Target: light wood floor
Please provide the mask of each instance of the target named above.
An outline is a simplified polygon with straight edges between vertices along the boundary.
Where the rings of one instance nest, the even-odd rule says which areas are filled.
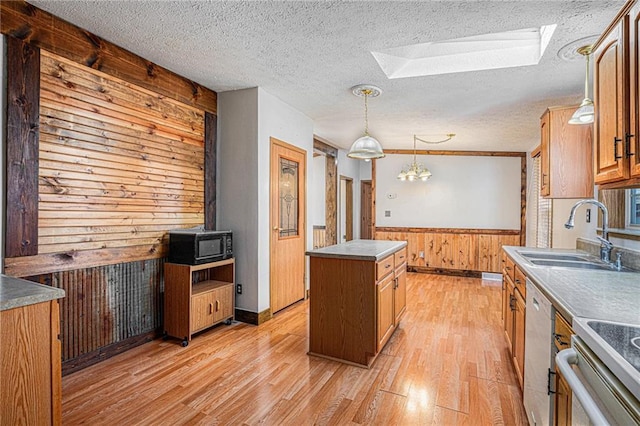
[[[499,283],[476,279],[417,274],[408,274],[408,309],[398,329],[370,370],[307,356],[308,303],[303,302],[281,313],[260,327],[238,324],[217,327],[194,338],[188,347],[182,349],[177,340],[165,342],[157,340],[63,378],[63,424],[80,424],[256,424],[446,424],[503,424],[508,425],[527,424],[520,391],[509,358],[501,324]]]

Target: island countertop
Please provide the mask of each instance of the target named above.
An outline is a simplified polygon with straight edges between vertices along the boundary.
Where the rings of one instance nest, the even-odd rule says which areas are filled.
[[[369,240],[353,240],[348,242],[307,251],[306,255],[313,257],[334,258],[343,258],[356,260],[379,261],[402,248],[407,246],[407,241]]]
[[[11,277],[0,273],[0,311],[12,309],[61,298],[65,296],[64,290],[54,287],[38,284],[27,280]]]

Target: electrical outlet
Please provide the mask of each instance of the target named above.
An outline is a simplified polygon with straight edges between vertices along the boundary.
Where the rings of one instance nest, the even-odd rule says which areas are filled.
[[[590,208],[586,210],[586,223],[590,223],[591,221],[591,210]]]
[[[424,253],[425,252],[421,251],[419,253],[419,258],[424,258],[425,256],[424,257]]]
[[[242,284],[237,284],[237,294],[242,294]]]
[[[389,210],[385,210],[385,217],[391,217],[391,211]]]

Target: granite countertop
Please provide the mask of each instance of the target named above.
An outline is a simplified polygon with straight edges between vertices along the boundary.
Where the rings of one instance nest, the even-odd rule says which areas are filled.
[[[54,287],[39,284],[29,281],[0,274],[0,311],[12,309],[61,298],[65,296],[64,290]]]
[[[507,254],[568,321],[573,322],[574,317],[581,317],[600,320],[622,322],[632,324],[640,324],[640,272],[624,272],[601,270],[585,270],[533,265],[517,252],[533,252],[577,254],[590,256],[587,252],[576,250],[550,249],[540,249],[525,247],[505,246],[504,249]]]
[[[356,260],[380,261],[391,254],[407,246],[407,241],[369,240],[353,240],[345,243],[307,251],[306,255],[314,257],[333,258],[346,258]]]

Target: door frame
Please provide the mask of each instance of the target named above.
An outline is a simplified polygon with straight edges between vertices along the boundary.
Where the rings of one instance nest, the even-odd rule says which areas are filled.
[[[273,242],[274,237],[273,227],[278,225],[278,219],[274,213],[274,207],[272,204],[272,196],[276,180],[272,166],[273,149],[275,145],[300,153],[304,156],[303,171],[301,175],[302,181],[300,188],[304,188],[304,196],[300,203],[299,207],[302,211],[300,213],[300,218],[299,231],[301,234],[303,242],[303,271],[302,287],[304,296],[302,300],[306,299],[307,295],[306,282],[306,263],[304,254],[307,246],[307,231],[306,227],[307,221],[307,161],[307,151],[303,149],[273,137],[270,137],[269,176],[269,187],[270,191],[269,198],[269,247],[270,251],[269,260],[269,306],[270,314],[273,315],[272,296],[273,291],[274,273],[273,256],[270,254],[274,251]]]
[[[338,213],[337,209],[338,187],[337,159],[338,153],[337,149],[314,137],[313,148],[325,154],[326,159],[325,176],[325,219],[326,245],[338,244]]]
[[[345,183],[345,195],[345,230],[342,229],[342,221],[341,219],[339,229],[341,235],[345,234],[345,242],[348,241],[353,240],[354,211],[353,194],[354,179],[344,175],[340,175],[340,194],[339,199],[341,204],[343,194],[341,191],[343,180]],[[342,211],[342,207],[340,204],[340,211]],[[340,213],[339,216],[342,219]]]
[[[371,203],[365,204],[365,200],[363,196],[364,189],[367,185],[370,189],[370,192],[372,192],[372,182],[371,178],[366,180],[360,180],[360,209],[361,207],[360,216],[360,239],[365,239],[363,236],[363,230],[366,229],[369,237],[368,239],[374,239],[372,232],[371,226],[367,225],[364,220],[364,212],[368,211],[370,217],[371,213]]]

